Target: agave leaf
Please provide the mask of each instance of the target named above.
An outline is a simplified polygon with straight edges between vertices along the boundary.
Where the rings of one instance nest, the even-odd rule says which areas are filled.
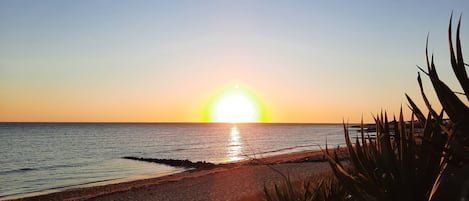
[[[381,148],[381,153],[386,166],[391,167],[396,167],[395,165],[396,163],[395,158],[394,151],[391,144],[389,129],[389,126],[387,121],[385,121],[384,124],[386,124],[386,128],[379,132],[380,134],[380,139],[383,146]],[[384,123],[381,120],[380,122],[376,122],[380,124],[380,125]]]
[[[408,133],[408,142],[410,145],[412,149],[412,150],[410,151],[414,151],[413,148],[415,148],[414,135],[416,133],[415,128],[415,123],[414,125],[415,120],[415,116],[413,115],[411,116],[411,120],[410,124],[411,122],[410,131]],[[412,156],[414,156],[413,152],[411,155]]]
[[[375,183],[370,180],[370,178],[360,173],[356,175],[355,180],[359,185],[360,187],[360,189],[366,189],[366,192],[377,200],[389,200],[385,193],[386,189],[383,189],[382,186],[379,186]]]
[[[264,194],[267,201],[274,201],[274,200],[270,194],[265,184],[264,185]]]
[[[360,182],[351,175],[336,161],[330,156],[326,155],[330,164],[334,174],[344,187],[352,194],[354,199],[358,200],[369,201],[374,201],[377,199],[371,199],[365,194],[361,188]]]
[[[439,100],[447,114],[455,123],[465,121],[465,117],[469,116],[469,108],[463,103],[461,101],[452,91],[448,86],[439,79],[436,70],[432,56],[432,60],[429,67],[428,65],[430,79],[433,85],[435,91]],[[428,61],[428,56],[427,59]]]
[[[446,135],[451,136],[452,136],[453,132],[453,131],[448,129],[446,126],[442,125],[440,125],[440,128]]]
[[[401,106],[401,111],[399,115],[399,121],[394,120],[395,124],[394,128],[395,136],[396,137],[398,137],[399,146],[398,144],[397,149],[399,153],[399,159],[401,163],[401,167],[403,166],[404,158],[406,155],[404,148],[405,148],[405,123],[402,116],[402,108]]]
[[[382,117],[382,121],[384,121],[384,128],[385,128],[384,132],[389,132],[390,128],[389,126],[387,113],[385,110],[384,115],[384,120]]]
[[[450,118],[456,123],[464,120],[464,116],[469,116],[469,110],[465,104],[461,102],[457,96],[452,92],[450,88],[439,79],[434,63],[433,54],[430,63],[429,59],[428,48],[428,38],[427,36],[426,53],[426,59],[428,71],[428,74],[433,85],[435,91],[440,102]],[[453,67],[453,69],[457,69],[458,73],[454,72],[459,76],[466,76],[467,80],[467,75],[465,72],[465,68],[463,73],[457,65],[457,61],[454,55],[454,51],[452,46],[451,35],[451,17],[450,22],[449,32],[450,38],[450,50],[452,62],[450,63],[455,63],[456,67]],[[464,67],[462,64],[462,69]]]
[[[430,191],[437,177],[440,172],[440,160],[442,151],[439,144],[441,139],[441,135],[439,131],[435,127],[435,121],[430,117],[432,116],[429,112],[428,117],[423,130],[422,143],[418,151],[415,155],[418,157],[418,161],[419,173],[416,177],[416,180],[420,182],[414,186],[418,187],[417,191],[420,196],[428,198],[430,194]]]
[[[341,181],[343,185],[351,191],[352,191],[353,194],[357,194],[359,196],[360,194],[354,186],[352,181],[353,181],[352,177],[343,167],[340,163],[340,162],[334,159],[333,157],[328,154],[325,154],[326,158],[327,158],[331,168],[334,173],[339,180],[340,181]]]
[[[436,118],[437,114],[433,109],[424,91],[422,81],[420,75],[420,73],[418,73],[418,75],[417,79],[421,93],[422,96],[425,103],[425,104],[432,115]]]
[[[403,119],[402,108],[401,108],[399,120],[397,123],[397,124],[396,128],[395,126],[396,136],[399,136],[399,153],[400,163],[401,161],[400,167],[401,171],[405,171],[404,168],[402,167],[406,167],[406,157],[405,159],[407,152],[406,154],[405,137],[405,123]],[[402,172],[404,173],[400,175],[405,178],[409,175],[406,174],[406,172]]]
[[[367,145],[364,135],[364,129],[363,116],[361,119],[360,130],[361,140],[363,144],[364,150],[367,150]],[[370,139],[369,137],[368,139]]]
[[[427,72],[421,67],[417,65],[417,68],[422,72],[428,76],[429,76],[429,73]]]
[[[426,138],[431,138],[433,134],[432,130],[433,131],[434,130],[433,127],[433,118],[432,120],[431,115],[429,112],[427,120],[424,125],[426,126],[424,126],[423,137]]]
[[[363,166],[358,158],[350,139],[349,132],[344,122],[344,132],[346,143],[348,150],[351,162],[353,163],[354,167],[355,167],[360,170],[364,169],[363,168]]]
[[[282,193],[277,185],[278,184],[274,184],[274,187],[277,198],[279,198],[279,200],[285,200],[284,194]]]
[[[407,182],[410,186],[409,190],[414,190],[419,188],[421,186],[417,185],[419,182],[417,178],[419,172],[415,170],[417,170],[420,166],[419,161],[416,157],[416,144],[414,136],[415,132],[415,127],[414,123],[415,121],[415,117],[413,114],[411,117],[411,123],[409,132],[408,130],[407,141],[408,149],[409,169],[409,173],[410,171],[409,177],[410,181],[408,182]]]
[[[437,177],[429,194],[429,199],[427,200],[432,200],[433,196],[435,196],[435,194],[439,188],[440,187],[440,183],[443,175],[441,172]],[[446,169],[447,163],[443,163],[443,158],[442,160],[442,165],[441,170],[442,170]]]
[[[376,165],[372,163],[373,161],[368,159],[365,155],[365,151],[363,147],[361,146],[359,141],[357,137],[355,147],[357,155],[358,160],[360,161],[360,165],[362,165],[362,167],[360,167],[360,169],[357,168],[359,172],[360,172],[367,175],[367,177],[374,177],[373,172],[373,167]]]
[[[420,123],[423,124],[426,120],[425,116],[423,114],[416,104],[413,101],[406,93],[405,95],[410,105],[410,108],[417,117],[418,118]]]
[[[288,176],[286,182],[287,190],[287,194],[286,192],[287,197],[294,197],[295,195],[292,182],[291,181],[290,176]]]
[[[429,38],[427,34],[426,43],[425,53],[426,59],[427,68],[428,72],[426,73],[430,78],[431,71],[429,57],[428,48]],[[424,73],[426,71],[424,71],[421,69]],[[433,56],[432,54],[432,58],[433,60]]]
[[[453,45],[452,36],[452,16],[451,14],[448,32],[450,55],[451,64],[454,72],[456,76],[466,95],[466,97],[469,101],[469,81],[464,64],[461,45],[460,38],[460,33],[461,17],[460,17],[457,25],[456,38],[456,53],[455,53]]]
[[[307,198],[310,198],[307,200],[311,200],[313,197],[313,196],[310,190],[309,191],[311,183],[312,182],[306,182],[305,181],[304,186],[305,191],[303,195],[306,201]],[[318,189],[315,191],[318,191],[322,189],[322,184],[324,181],[323,177],[322,179],[320,179],[319,183],[316,189]]]

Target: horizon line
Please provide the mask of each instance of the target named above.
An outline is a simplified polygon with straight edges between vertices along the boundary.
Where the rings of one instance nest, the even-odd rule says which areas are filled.
[[[134,121],[80,121],[0,121],[0,123],[65,123],[63,124],[69,123],[73,123],[78,124],[82,123],[85,124],[89,123],[90,124],[95,123],[95,124],[99,123],[106,124],[119,124],[117,123],[126,124],[344,124],[344,123],[336,122],[337,123],[331,122],[326,123],[322,122],[202,122],[192,121],[194,122],[188,121]],[[353,122],[351,123],[345,123],[346,124],[361,124],[359,123]],[[363,124],[369,124],[367,123],[363,122],[365,123]]]

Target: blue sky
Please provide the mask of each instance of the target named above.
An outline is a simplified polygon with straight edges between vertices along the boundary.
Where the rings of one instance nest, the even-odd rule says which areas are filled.
[[[0,121],[200,121],[201,111],[210,96],[225,87],[241,84],[257,95],[267,107],[270,122],[341,122],[343,118],[358,122],[363,115],[366,120],[371,120],[371,114],[383,109],[396,113],[401,105],[406,106],[404,93],[408,93],[420,102],[416,80],[416,65],[424,65],[425,36],[430,33],[430,51],[435,53],[437,66],[443,78],[456,87],[449,65],[446,33],[451,12],[457,17],[463,12],[462,31],[464,52],[468,52],[467,29],[469,22],[465,14],[469,9],[469,1],[262,1],[14,1],[0,1],[0,111]]]

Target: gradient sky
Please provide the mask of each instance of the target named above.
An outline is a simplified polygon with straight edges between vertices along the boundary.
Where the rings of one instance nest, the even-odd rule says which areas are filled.
[[[223,89],[239,85],[253,93],[265,108],[268,122],[340,122],[344,119],[351,122],[359,122],[362,114],[366,122],[382,109],[394,114],[403,106],[406,114],[410,115],[404,93],[408,93],[423,107],[418,90],[416,65],[424,66],[425,37],[430,32],[430,51],[435,54],[437,67],[443,79],[458,89],[450,69],[446,31],[451,11],[458,17],[463,12],[462,22],[463,52],[469,53],[469,29],[469,0],[451,1],[257,1],[253,0],[221,1],[134,1],[100,0],[96,1],[2,0],[0,4],[0,121],[66,121],[184,122],[198,122],[203,120],[204,110],[210,98]],[[430,87],[428,93],[433,94]]]

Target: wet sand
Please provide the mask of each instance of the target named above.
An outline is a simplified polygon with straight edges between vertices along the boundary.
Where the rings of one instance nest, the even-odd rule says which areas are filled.
[[[290,176],[293,181],[298,180],[304,180],[316,174],[321,174],[330,171],[329,164],[323,160],[323,153],[320,151],[311,152],[291,153],[258,159],[218,165],[215,168],[203,170],[193,170],[166,176],[154,178],[149,178],[107,185],[82,188],[76,188],[44,195],[18,199],[22,200],[136,200],[192,200],[196,201],[209,200],[259,200],[263,199],[263,190],[264,186],[271,186],[275,183],[283,182],[283,178],[276,170]]]

